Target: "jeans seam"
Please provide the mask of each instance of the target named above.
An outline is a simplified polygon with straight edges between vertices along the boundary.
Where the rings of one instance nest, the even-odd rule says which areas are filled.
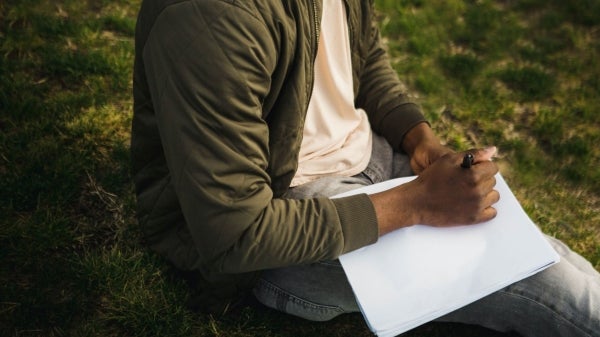
[[[344,310],[338,306],[333,306],[315,303],[302,298],[296,296],[290,293],[285,291],[279,287],[272,283],[261,278],[259,281],[260,286],[265,290],[274,294],[276,299],[275,301],[277,309],[283,312],[288,312],[282,304],[281,297],[286,297],[289,301],[303,306],[308,309],[319,310],[332,310],[343,314]]]
[[[541,302],[537,300],[533,299],[521,294],[515,292],[511,292],[507,290],[501,290],[501,292],[510,296],[517,297],[536,304],[540,306],[544,309],[550,312],[554,317],[559,319],[562,321],[567,323],[574,328],[589,337],[594,337],[590,334],[585,330],[584,330],[576,324],[569,319],[561,315],[555,310]]]
[[[362,174],[373,184],[382,180],[382,176],[379,172],[379,171],[372,168],[373,167],[368,167],[363,170]]]

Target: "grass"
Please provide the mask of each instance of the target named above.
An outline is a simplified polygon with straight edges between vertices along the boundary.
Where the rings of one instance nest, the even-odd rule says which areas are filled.
[[[92,1],[6,0],[0,3],[0,274],[0,336],[371,336],[359,315],[347,315],[327,323],[312,323],[251,306],[221,317],[193,312],[186,304],[191,297],[184,282],[159,258],[146,250],[134,218],[134,201],[129,174],[129,130],[132,110],[131,91],[133,36],[139,0],[114,0]],[[591,0],[569,2],[554,0],[500,1],[378,0],[380,23],[394,66],[427,113],[429,120],[448,145],[460,150],[494,143],[501,149],[499,163],[504,174],[531,217],[548,233],[561,238],[600,269],[600,149],[596,145],[600,140],[600,57],[600,2]],[[493,336],[498,335],[478,328],[446,324],[427,324],[405,336]]]

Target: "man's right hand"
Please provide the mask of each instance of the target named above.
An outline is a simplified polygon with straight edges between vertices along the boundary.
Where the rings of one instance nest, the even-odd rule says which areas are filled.
[[[497,165],[490,160],[497,150],[492,147],[490,148],[468,151],[474,155],[474,164],[469,169],[460,167],[465,153],[451,153],[442,157],[421,173],[415,180],[386,191],[371,195],[379,223],[379,234],[383,235],[396,229],[418,224],[440,227],[475,224],[490,220],[496,216],[496,210],[491,206],[499,200],[499,194],[494,188],[496,182],[494,177],[498,170]]]

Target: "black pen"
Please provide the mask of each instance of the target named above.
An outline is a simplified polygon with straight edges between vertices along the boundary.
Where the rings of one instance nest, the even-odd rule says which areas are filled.
[[[468,153],[464,155],[463,160],[461,166],[463,168],[470,168],[473,164],[474,158],[473,154],[469,153]]]

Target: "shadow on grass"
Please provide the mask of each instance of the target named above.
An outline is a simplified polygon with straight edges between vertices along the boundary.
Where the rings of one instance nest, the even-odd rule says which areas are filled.
[[[254,301],[251,304],[226,317],[218,319],[211,317],[206,317],[213,327],[215,336],[285,336],[309,337],[318,336],[343,337],[349,336],[356,337],[369,337],[374,336],[359,313],[342,315],[328,322],[311,322],[274,311]],[[449,323],[431,322],[400,335],[404,337],[448,337],[452,336],[471,337],[517,337],[518,335],[501,333],[481,327],[455,323]],[[233,331],[227,329],[233,326],[244,327]]]

